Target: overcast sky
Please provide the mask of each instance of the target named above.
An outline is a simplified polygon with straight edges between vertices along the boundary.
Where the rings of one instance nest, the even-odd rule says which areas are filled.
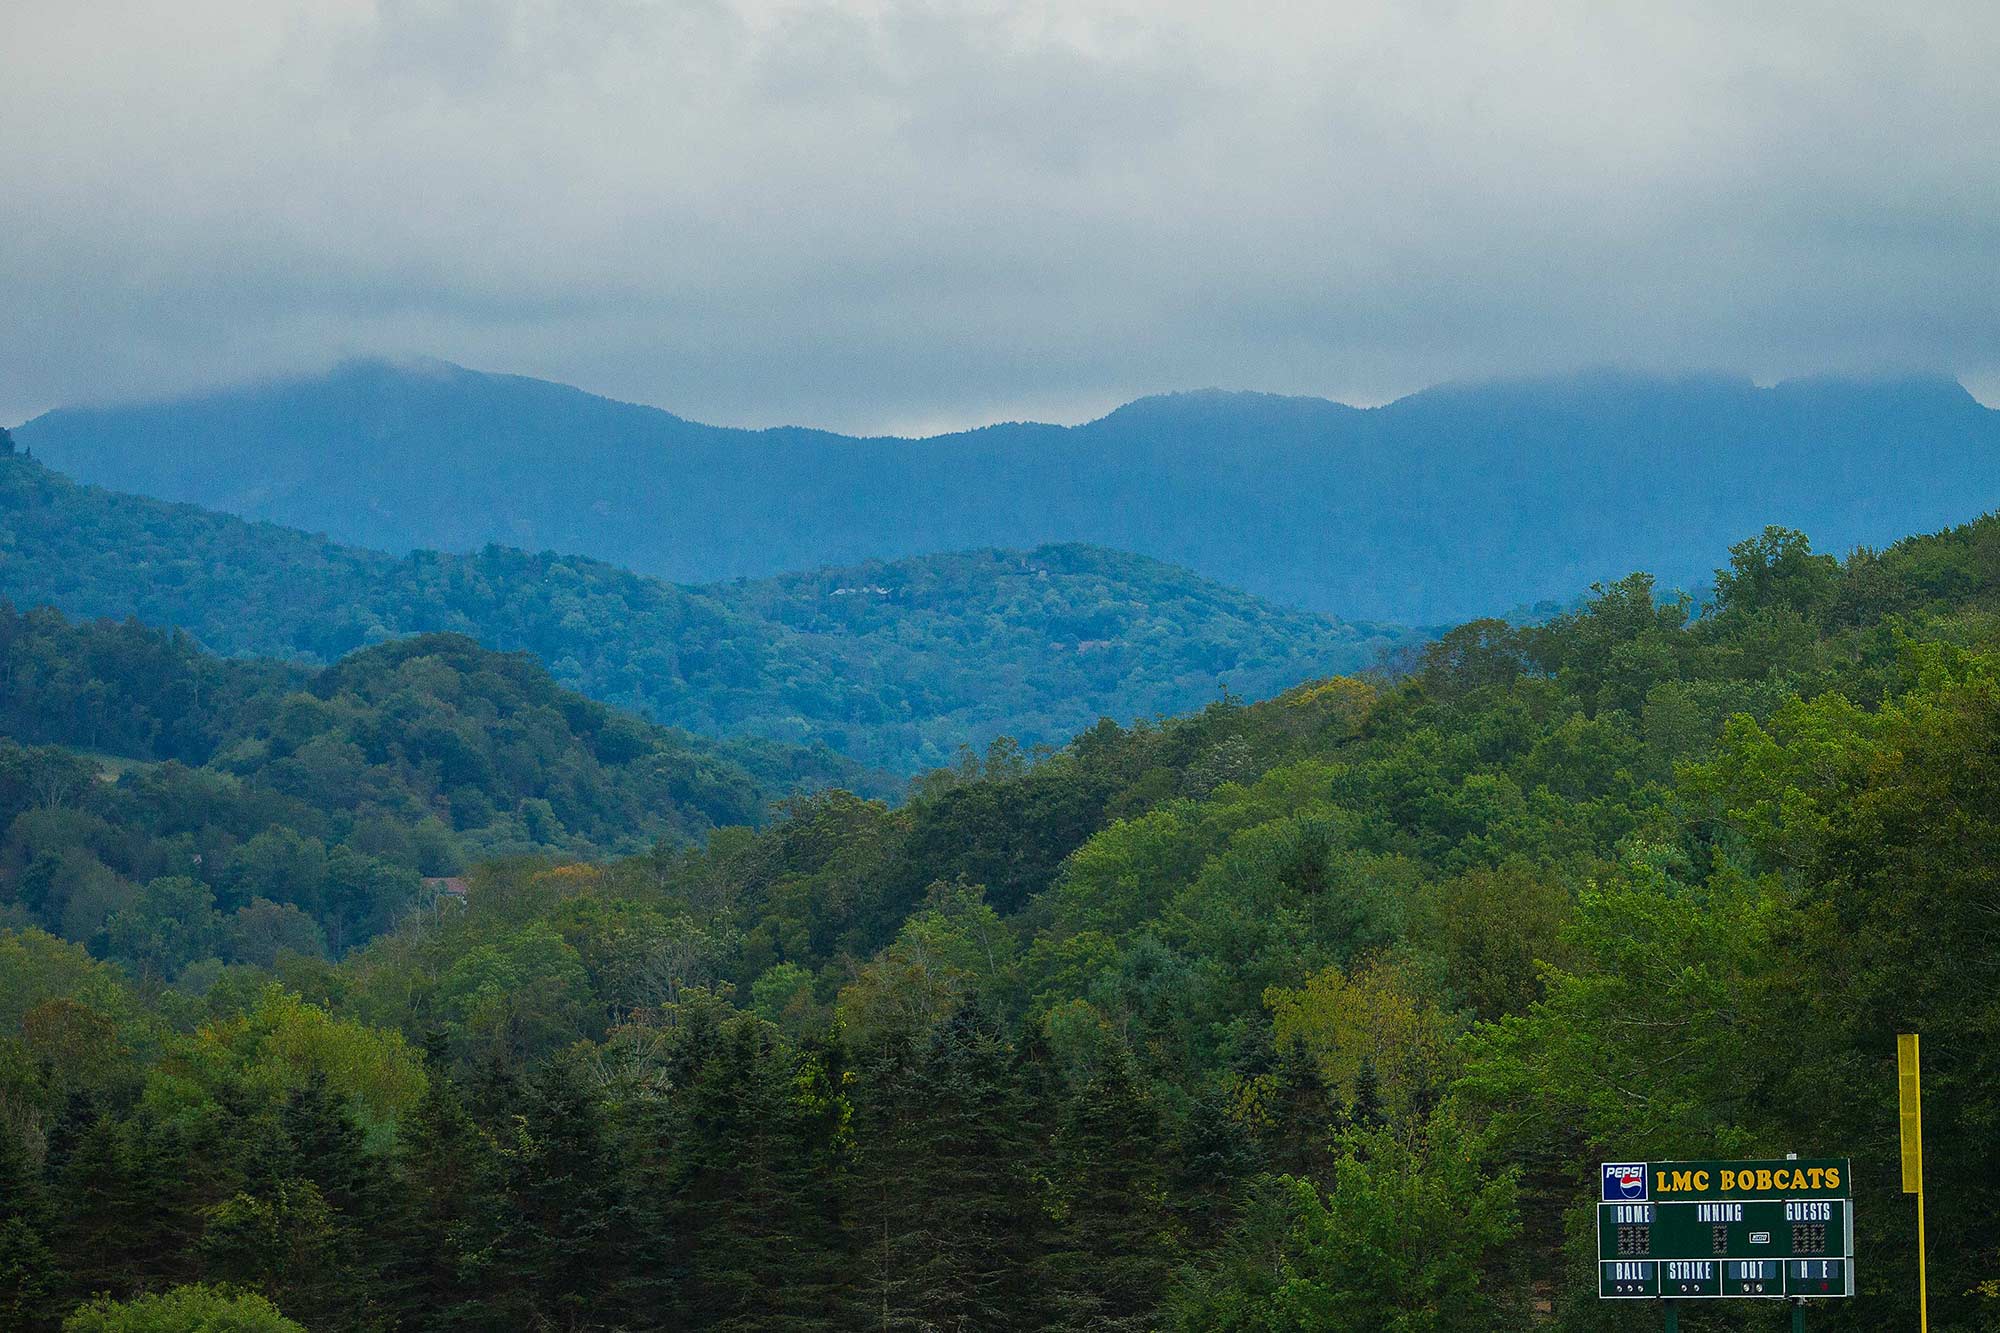
[[[1552,3],[802,0],[3,0],[0,15],[0,421],[64,402],[157,394],[324,365],[349,354],[423,355],[554,378],[716,422],[923,430],[1022,416],[1076,420],[1149,390],[1219,385],[1377,401],[1440,380],[1601,364],[1742,371],[1763,380],[1810,371],[1925,368],[1960,374],[1991,402],[2000,383],[2000,8],[1987,4]]]

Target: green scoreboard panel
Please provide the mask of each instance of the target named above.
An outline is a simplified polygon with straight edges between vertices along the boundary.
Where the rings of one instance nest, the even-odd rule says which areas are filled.
[[[1656,1299],[1845,1297],[1853,1294],[1853,1230],[1849,1164],[1844,1158],[1777,1161],[1607,1163],[1602,1167],[1597,1222],[1600,1297],[1607,1299]]]

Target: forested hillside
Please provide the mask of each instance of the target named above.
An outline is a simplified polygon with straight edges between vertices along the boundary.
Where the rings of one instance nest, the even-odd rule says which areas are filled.
[[[376,549],[474,551],[491,544],[579,553],[660,577],[699,582],[951,550],[1083,542],[1144,554],[1293,607],[1404,624],[1441,624],[1558,598],[1640,567],[1656,572],[1663,588],[1703,586],[1718,550],[1769,522],[1803,529],[1836,553],[1972,518],[2000,492],[2000,419],[1949,379],[1797,380],[1762,389],[1741,378],[1600,373],[1533,381],[1440,386],[1367,411],[1316,398],[1208,392],[1147,397],[1076,428],[1011,423],[924,440],[854,439],[812,430],[725,430],[551,383],[430,363],[353,362],[323,376],[206,394],[175,402],[57,410],[19,428],[20,439],[56,467],[88,481],[284,523]]]
[[[473,867],[466,902],[416,914],[337,961],[306,949],[150,968],[109,936],[89,952],[30,925],[0,937],[0,1323],[46,1329],[93,1292],[109,1304],[169,1289],[190,1308],[263,1298],[313,1333],[380,1328],[1590,1330],[1657,1328],[1656,1307],[1595,1300],[1590,1211],[1597,1160],[1798,1153],[1854,1158],[1861,1299],[1814,1308],[1814,1330],[1901,1328],[1915,1323],[1911,1207],[1898,1190],[1893,1033],[1925,1037],[1932,1328],[1957,1333],[2000,1327],[2000,1272],[1986,1183],[2000,1166],[2000,880],[2000,519],[1836,561],[1778,528],[1735,548],[1706,609],[1659,597],[1644,575],[1601,588],[1579,611],[1534,628],[1475,621],[1445,635],[1408,676],[1332,676],[1252,707],[1226,701],[1158,726],[1097,725],[1041,763],[999,744],[980,762],[930,774],[899,808],[831,790],[797,802],[771,826],[615,860],[515,857]],[[1683,1328],[1748,1327],[1778,1310],[1689,1310]],[[149,887],[147,930],[177,940],[187,916]],[[424,660],[391,648],[353,670],[396,674]],[[337,668],[305,709],[340,705],[350,675]]]
[[[580,558],[489,547],[467,556],[424,552],[399,559],[286,529],[80,485],[20,456],[0,458],[0,595],[23,607],[49,603],[73,615],[124,617],[185,629],[213,652],[326,663],[360,647],[420,632],[460,632],[493,649],[533,653],[562,686],[692,732],[830,747],[858,763],[907,775],[1005,733],[1026,746],[1059,744],[1103,715],[1126,721],[1197,708],[1223,691],[1262,698],[1314,675],[1360,667],[1410,633],[1280,608],[1150,560],[1084,547],[946,555],[702,588],[681,587]]]
[[[336,955],[387,928],[427,898],[420,878],[452,876],[477,858],[538,851],[588,857],[698,840],[712,828],[760,823],[774,794],[860,776],[839,761],[763,744],[723,746],[661,729],[559,689],[526,657],[491,653],[456,635],[425,636],[360,651],[319,672],[276,663],[222,661],[200,654],[186,637],[126,623],[72,624],[47,609],[21,615],[0,601],[0,922],[36,926],[130,964],[156,982],[210,956],[270,964],[281,946],[309,956]]]

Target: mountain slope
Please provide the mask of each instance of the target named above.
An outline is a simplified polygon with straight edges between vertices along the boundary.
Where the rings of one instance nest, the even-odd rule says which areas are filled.
[[[385,928],[420,898],[419,876],[451,875],[469,859],[530,851],[584,857],[692,841],[718,826],[760,823],[777,791],[759,783],[722,744],[649,725],[560,688],[525,655],[490,653],[460,635],[424,635],[358,651],[319,671],[268,661],[224,661],[202,654],[188,637],[128,623],[71,623],[47,607],[21,614],[0,601],[0,925],[36,924],[97,947],[148,909],[147,881],[187,884],[209,935],[223,928],[211,909],[248,912],[241,925],[283,917],[294,947],[339,950]]]
[[[906,773],[951,760],[958,748],[1008,733],[1026,745],[1060,742],[1105,714],[1126,720],[1198,707],[1222,690],[1264,696],[1311,676],[1361,667],[1407,634],[1279,608],[1154,561],[1085,547],[959,554],[700,588],[681,587],[585,559],[489,547],[470,555],[423,553],[397,558],[274,526],[78,485],[26,458],[0,459],[0,595],[24,606],[48,603],[76,615],[126,617],[183,628],[216,652],[326,662],[367,644],[429,631],[461,632],[489,648],[533,653],[564,686],[690,731],[832,747],[853,761]],[[806,778],[858,780],[829,755]]]
[[[1275,600],[1341,614],[1430,624],[1558,597],[1639,566],[1672,583],[1702,584],[1726,543],[1774,521],[1808,529],[1833,550],[1971,518],[2000,490],[2000,420],[1949,380],[1795,381],[1767,389],[1719,376],[1663,379],[1604,373],[1555,380],[1439,387],[1369,411],[1313,399],[1208,392],[1144,399],[1078,428],[1013,423],[926,440],[856,439],[798,429],[726,430],[532,379],[482,374],[438,363],[410,367],[358,362],[321,377],[144,406],[57,410],[19,428],[20,442],[81,479],[294,525],[374,548],[472,550],[489,543],[576,552],[667,578],[702,581],[956,549],[1084,542],[1144,553]]]

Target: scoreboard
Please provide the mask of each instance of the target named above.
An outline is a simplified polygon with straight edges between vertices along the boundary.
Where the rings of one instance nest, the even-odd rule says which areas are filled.
[[[1848,1297],[1854,1294],[1853,1231],[1849,1161],[1842,1159],[1603,1163],[1597,1229],[1600,1297],[1605,1299],[1814,1298]]]

